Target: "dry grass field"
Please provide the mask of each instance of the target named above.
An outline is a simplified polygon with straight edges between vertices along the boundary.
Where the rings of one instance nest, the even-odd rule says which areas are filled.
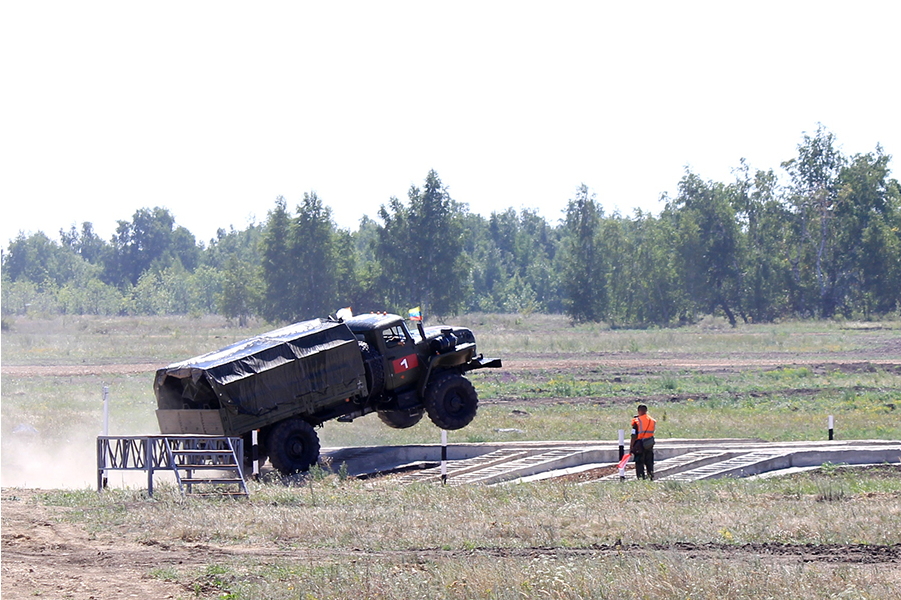
[[[357,480],[319,469],[303,480],[252,482],[250,499],[184,498],[164,483],[150,500],[138,484],[111,479],[112,488],[99,495],[93,489],[94,440],[102,425],[102,386],[109,387],[111,434],[155,433],[152,373],[156,368],[267,329],[265,323],[238,330],[215,318],[61,318],[18,320],[2,333],[2,594],[4,598],[385,598],[896,598],[901,590],[901,475],[898,464],[858,468],[829,465],[818,471],[774,479],[588,484],[564,480],[502,486],[400,485],[390,477]],[[827,415],[834,415],[839,439],[901,439],[901,325],[897,323],[826,322],[728,327],[713,318],[692,327],[668,330],[613,330],[597,325],[572,326],[563,317],[468,315],[454,321],[474,328],[482,352],[505,359],[505,369],[472,376],[482,399],[475,423],[449,436],[454,441],[614,439],[641,400],[651,406],[662,438],[743,437],[777,440],[824,440]],[[327,423],[319,432],[325,446],[436,442],[437,430],[426,421],[408,430],[391,430],[370,415],[351,424]]]

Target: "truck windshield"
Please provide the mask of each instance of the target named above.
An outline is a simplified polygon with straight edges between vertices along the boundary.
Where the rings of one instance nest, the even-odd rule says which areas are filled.
[[[409,337],[406,328],[402,323],[382,330],[386,346],[388,347],[392,347],[400,345],[405,345]]]

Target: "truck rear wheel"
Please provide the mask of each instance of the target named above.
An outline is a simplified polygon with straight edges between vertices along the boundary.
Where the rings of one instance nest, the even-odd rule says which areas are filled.
[[[378,416],[383,423],[391,428],[400,429],[411,427],[415,425],[422,419],[423,413],[421,408],[417,410],[378,410]]]
[[[320,443],[317,434],[312,425],[299,418],[290,418],[275,424],[267,437],[266,444],[270,461],[275,469],[286,475],[308,470],[310,466],[318,461],[320,449]]]
[[[454,374],[443,377],[430,384],[426,391],[425,398],[425,407],[431,421],[437,426],[443,429],[450,430],[460,429],[468,425],[476,416],[478,403],[477,393],[471,382],[463,376]]]

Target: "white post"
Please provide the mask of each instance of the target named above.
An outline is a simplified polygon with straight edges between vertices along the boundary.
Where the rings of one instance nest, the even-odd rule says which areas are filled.
[[[103,435],[108,437],[109,433],[109,386],[104,384],[102,389],[103,407]]]
[[[622,459],[624,455],[624,430],[619,428],[618,433],[618,440],[619,444],[618,455],[619,459]]]
[[[105,437],[109,435],[109,386],[104,384],[102,388],[103,410],[103,416],[102,435]],[[105,450],[109,447],[108,440],[105,440],[103,444],[98,444],[98,449],[103,449],[98,451],[98,462],[102,461],[99,454],[103,453],[102,460],[104,468],[106,461]],[[108,484],[108,477],[105,469],[103,469],[100,476],[102,487],[104,490]]]
[[[148,497],[153,497],[153,475],[154,471],[153,456],[153,438],[148,437],[144,439],[144,462],[147,473],[147,479]]]
[[[833,415],[829,415],[828,420],[828,439],[830,440],[834,440],[834,420]]]
[[[628,456],[624,456],[620,461],[618,465],[618,470],[620,481],[624,481],[625,479],[626,465],[628,460]]]
[[[621,482],[625,480],[625,467],[627,462],[625,453],[624,448],[624,430],[618,430],[619,446],[618,452],[620,460],[618,466],[618,470]]]
[[[251,433],[251,445],[252,467],[252,476],[255,481],[259,481],[259,461],[258,434],[259,430],[255,429]]]

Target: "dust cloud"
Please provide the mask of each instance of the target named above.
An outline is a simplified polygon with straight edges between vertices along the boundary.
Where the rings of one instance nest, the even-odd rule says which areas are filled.
[[[27,426],[20,426],[3,437],[0,464],[0,485],[5,488],[9,487],[55,489],[79,489],[96,486],[97,479],[96,468],[96,432],[70,432],[63,441],[56,435],[50,438]]]

